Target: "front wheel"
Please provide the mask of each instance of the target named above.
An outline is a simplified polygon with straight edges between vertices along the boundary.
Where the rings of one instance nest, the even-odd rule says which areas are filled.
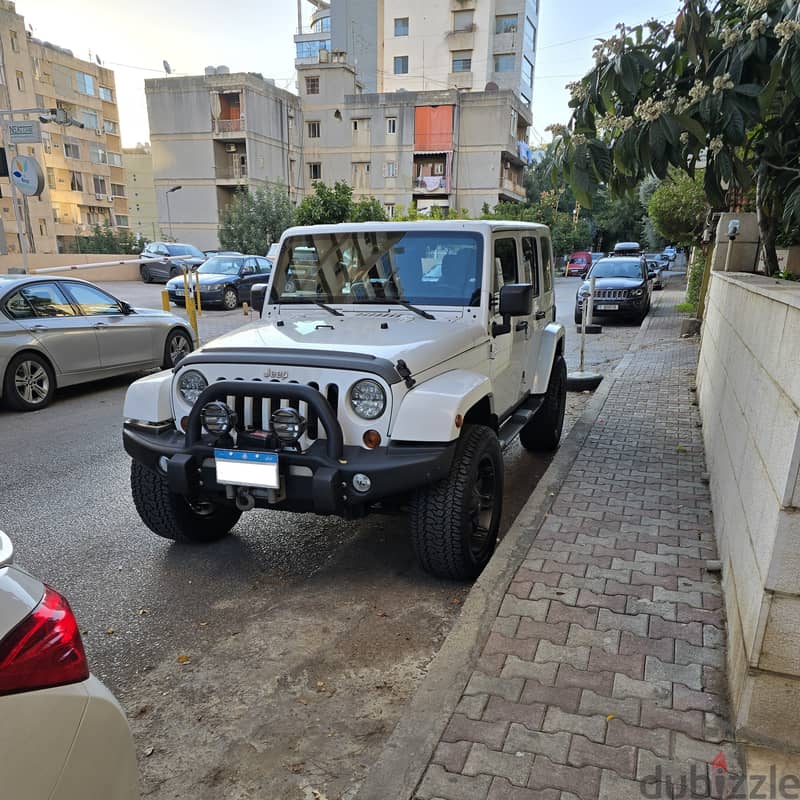
[[[148,266],[142,265],[140,268],[140,275],[142,282],[149,284],[153,282],[152,275]]]
[[[232,288],[226,288],[223,295],[222,303],[225,310],[234,310],[238,305],[238,296],[236,291]]]
[[[200,499],[191,501],[184,497],[170,492],[165,477],[133,461],[131,467],[131,488],[135,507],[145,525],[158,536],[178,542],[189,543],[209,543],[225,537],[239,520],[241,513],[234,505],[220,504]]]
[[[192,338],[183,330],[179,329],[175,329],[170,332],[165,341],[164,356],[162,364],[162,369],[170,369],[174,367],[187,355],[194,349]]]
[[[558,448],[562,432],[566,404],[567,384],[567,373],[566,364],[563,356],[558,356],[554,361],[552,367],[546,395],[543,403],[535,415],[520,432],[520,441],[524,448],[531,451],[544,452],[552,452]]]
[[[457,580],[476,579],[494,553],[502,509],[503,485],[503,462],[498,438],[494,431],[485,426],[471,425],[464,428],[458,443],[448,477],[435,484],[420,489],[414,494],[411,504],[411,526],[414,551],[423,569],[439,577]]]
[[[20,354],[11,360],[5,373],[3,392],[7,405],[14,410],[27,412],[41,409],[50,404],[55,391],[55,379],[53,370],[48,362],[36,353],[29,352]]]

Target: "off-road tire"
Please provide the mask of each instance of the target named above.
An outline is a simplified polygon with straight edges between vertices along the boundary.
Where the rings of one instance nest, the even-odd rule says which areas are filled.
[[[553,363],[544,402],[535,415],[520,432],[520,442],[525,449],[537,452],[552,452],[558,448],[561,437],[566,403],[567,385],[567,373],[566,364],[563,356],[558,356]]]
[[[208,513],[197,513],[185,498],[169,491],[166,478],[133,460],[131,467],[131,487],[134,503],[141,519],[153,533],[164,538],[183,543],[209,543],[225,537],[240,519],[241,512],[232,505],[212,505]]]
[[[144,265],[140,265],[140,276],[143,283],[149,284],[153,282],[153,278],[148,266]]]
[[[45,358],[37,353],[28,351],[20,353],[9,362],[3,381],[3,398],[7,406],[12,410],[25,412],[36,411],[47,407],[51,402],[55,393],[56,383],[53,368]],[[29,400],[21,394],[17,384],[17,375],[19,371],[21,380],[30,379],[34,384],[27,387],[32,399]]]
[[[239,300],[236,290],[231,287],[226,287],[223,294],[222,305],[225,310],[233,310],[238,306]]]
[[[486,565],[494,552],[502,509],[503,487],[503,462],[498,437],[491,428],[480,425],[468,425],[463,429],[457,445],[449,475],[445,479],[416,491],[410,505],[410,521],[414,551],[423,569],[438,577],[456,580],[468,580],[476,578]],[[476,502],[483,530],[477,531]],[[490,484],[492,488],[491,496],[478,494],[480,489],[486,490]],[[491,509],[480,507],[481,497],[485,503],[491,502]],[[488,472],[492,476],[487,484]]]

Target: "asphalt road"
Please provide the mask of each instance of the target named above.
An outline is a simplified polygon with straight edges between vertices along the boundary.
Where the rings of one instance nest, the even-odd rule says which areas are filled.
[[[245,514],[230,538],[204,547],[176,546],[153,535],[139,522],[128,488],[129,461],[121,446],[122,401],[131,376],[61,391],[50,408],[29,415],[0,411],[0,527],[14,539],[18,562],[68,596],[79,619],[93,672],[108,684],[127,708],[139,750],[145,796],[157,798],[313,797],[313,789],[334,797],[348,797],[369,767],[454,620],[469,586],[432,579],[416,566],[404,517],[373,517],[357,522],[262,511]],[[504,531],[526,500],[548,463],[514,445],[505,453]],[[608,372],[624,354],[639,327],[615,324],[587,341],[587,363]],[[558,315],[568,327],[568,363],[571,370],[578,363],[571,305],[578,279],[557,280]],[[108,289],[135,305],[159,305],[159,287],[109,283]],[[205,311],[203,324],[208,335],[242,324],[241,312]],[[580,412],[587,396],[570,396],[570,421]]]

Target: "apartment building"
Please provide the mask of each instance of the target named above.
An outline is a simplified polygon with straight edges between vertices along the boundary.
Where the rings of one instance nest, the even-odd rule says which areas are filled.
[[[19,216],[23,229],[18,231],[7,178],[0,179],[0,216],[9,253],[20,252],[20,236],[27,226],[26,247],[31,252],[52,253],[77,248],[76,237],[90,233],[92,226],[107,224],[116,229],[127,229],[129,224],[125,174],[123,166],[114,72],[99,64],[77,58],[67,49],[36,39],[29,34],[24,19],[9,0],[0,0],[0,59],[5,80],[0,90],[0,101],[4,109],[42,108],[62,110],[79,125],[42,124],[42,143],[6,147],[9,154],[30,155],[37,159],[46,175],[46,185],[42,195],[19,200]]]
[[[372,196],[381,201],[390,217],[400,205],[408,209],[412,201],[423,214],[437,206],[444,210],[467,210],[472,217],[480,214],[484,203],[492,207],[502,201],[525,201],[522,173],[531,156],[527,143],[531,112],[516,93],[509,89],[472,92],[444,89],[439,91],[362,93],[354,67],[344,62],[344,54],[334,53],[325,62],[299,66],[303,123],[303,172],[308,187],[317,179],[331,184],[340,179],[353,187],[355,198]]]
[[[220,216],[237,191],[275,184],[285,186],[294,203],[301,198],[304,188],[301,164],[300,104],[298,98],[255,73],[230,73],[227,67],[207,67],[204,75],[145,80],[145,90],[148,112],[156,202],[161,229],[175,240],[190,242],[205,250],[218,246],[218,227]]]
[[[151,241],[162,239],[164,234],[159,223],[154,182],[153,163],[149,144],[140,145],[135,147],[122,149],[123,165],[127,180],[129,223],[131,232]]]

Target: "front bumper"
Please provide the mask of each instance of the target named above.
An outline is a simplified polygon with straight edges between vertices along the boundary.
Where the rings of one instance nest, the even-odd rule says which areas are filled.
[[[644,296],[633,298],[621,298],[613,299],[595,298],[592,309],[592,316],[599,315],[635,316],[643,314],[647,306],[647,298],[645,294]],[[575,311],[577,315],[582,315],[582,303],[576,300]],[[617,308],[612,310],[601,308],[603,306],[617,306]]]
[[[325,398],[316,390],[303,385],[267,384],[236,381],[212,384],[201,394],[189,418],[185,435],[171,428],[162,431],[126,420],[123,431],[124,448],[132,458],[148,468],[165,476],[171,491],[185,497],[230,500],[230,488],[217,482],[214,448],[236,449],[201,430],[200,410],[208,402],[229,396],[274,397],[302,400],[315,410],[327,438],[314,441],[304,452],[278,449],[281,488],[277,490],[247,488],[258,507],[347,516],[385,499],[397,497],[447,477],[455,450],[456,442],[419,445],[390,445],[369,450],[359,446],[344,446],[341,428]],[[358,472],[370,477],[371,487],[367,492],[358,492],[353,485],[353,478]],[[252,437],[248,437],[248,443],[242,450],[253,450]]]
[[[207,289],[203,287],[200,292],[200,296],[202,304],[209,304],[222,303],[224,295],[223,287],[211,289]],[[170,301],[177,303],[185,303],[186,297],[182,288],[179,290],[172,287],[167,287],[169,297]]]

